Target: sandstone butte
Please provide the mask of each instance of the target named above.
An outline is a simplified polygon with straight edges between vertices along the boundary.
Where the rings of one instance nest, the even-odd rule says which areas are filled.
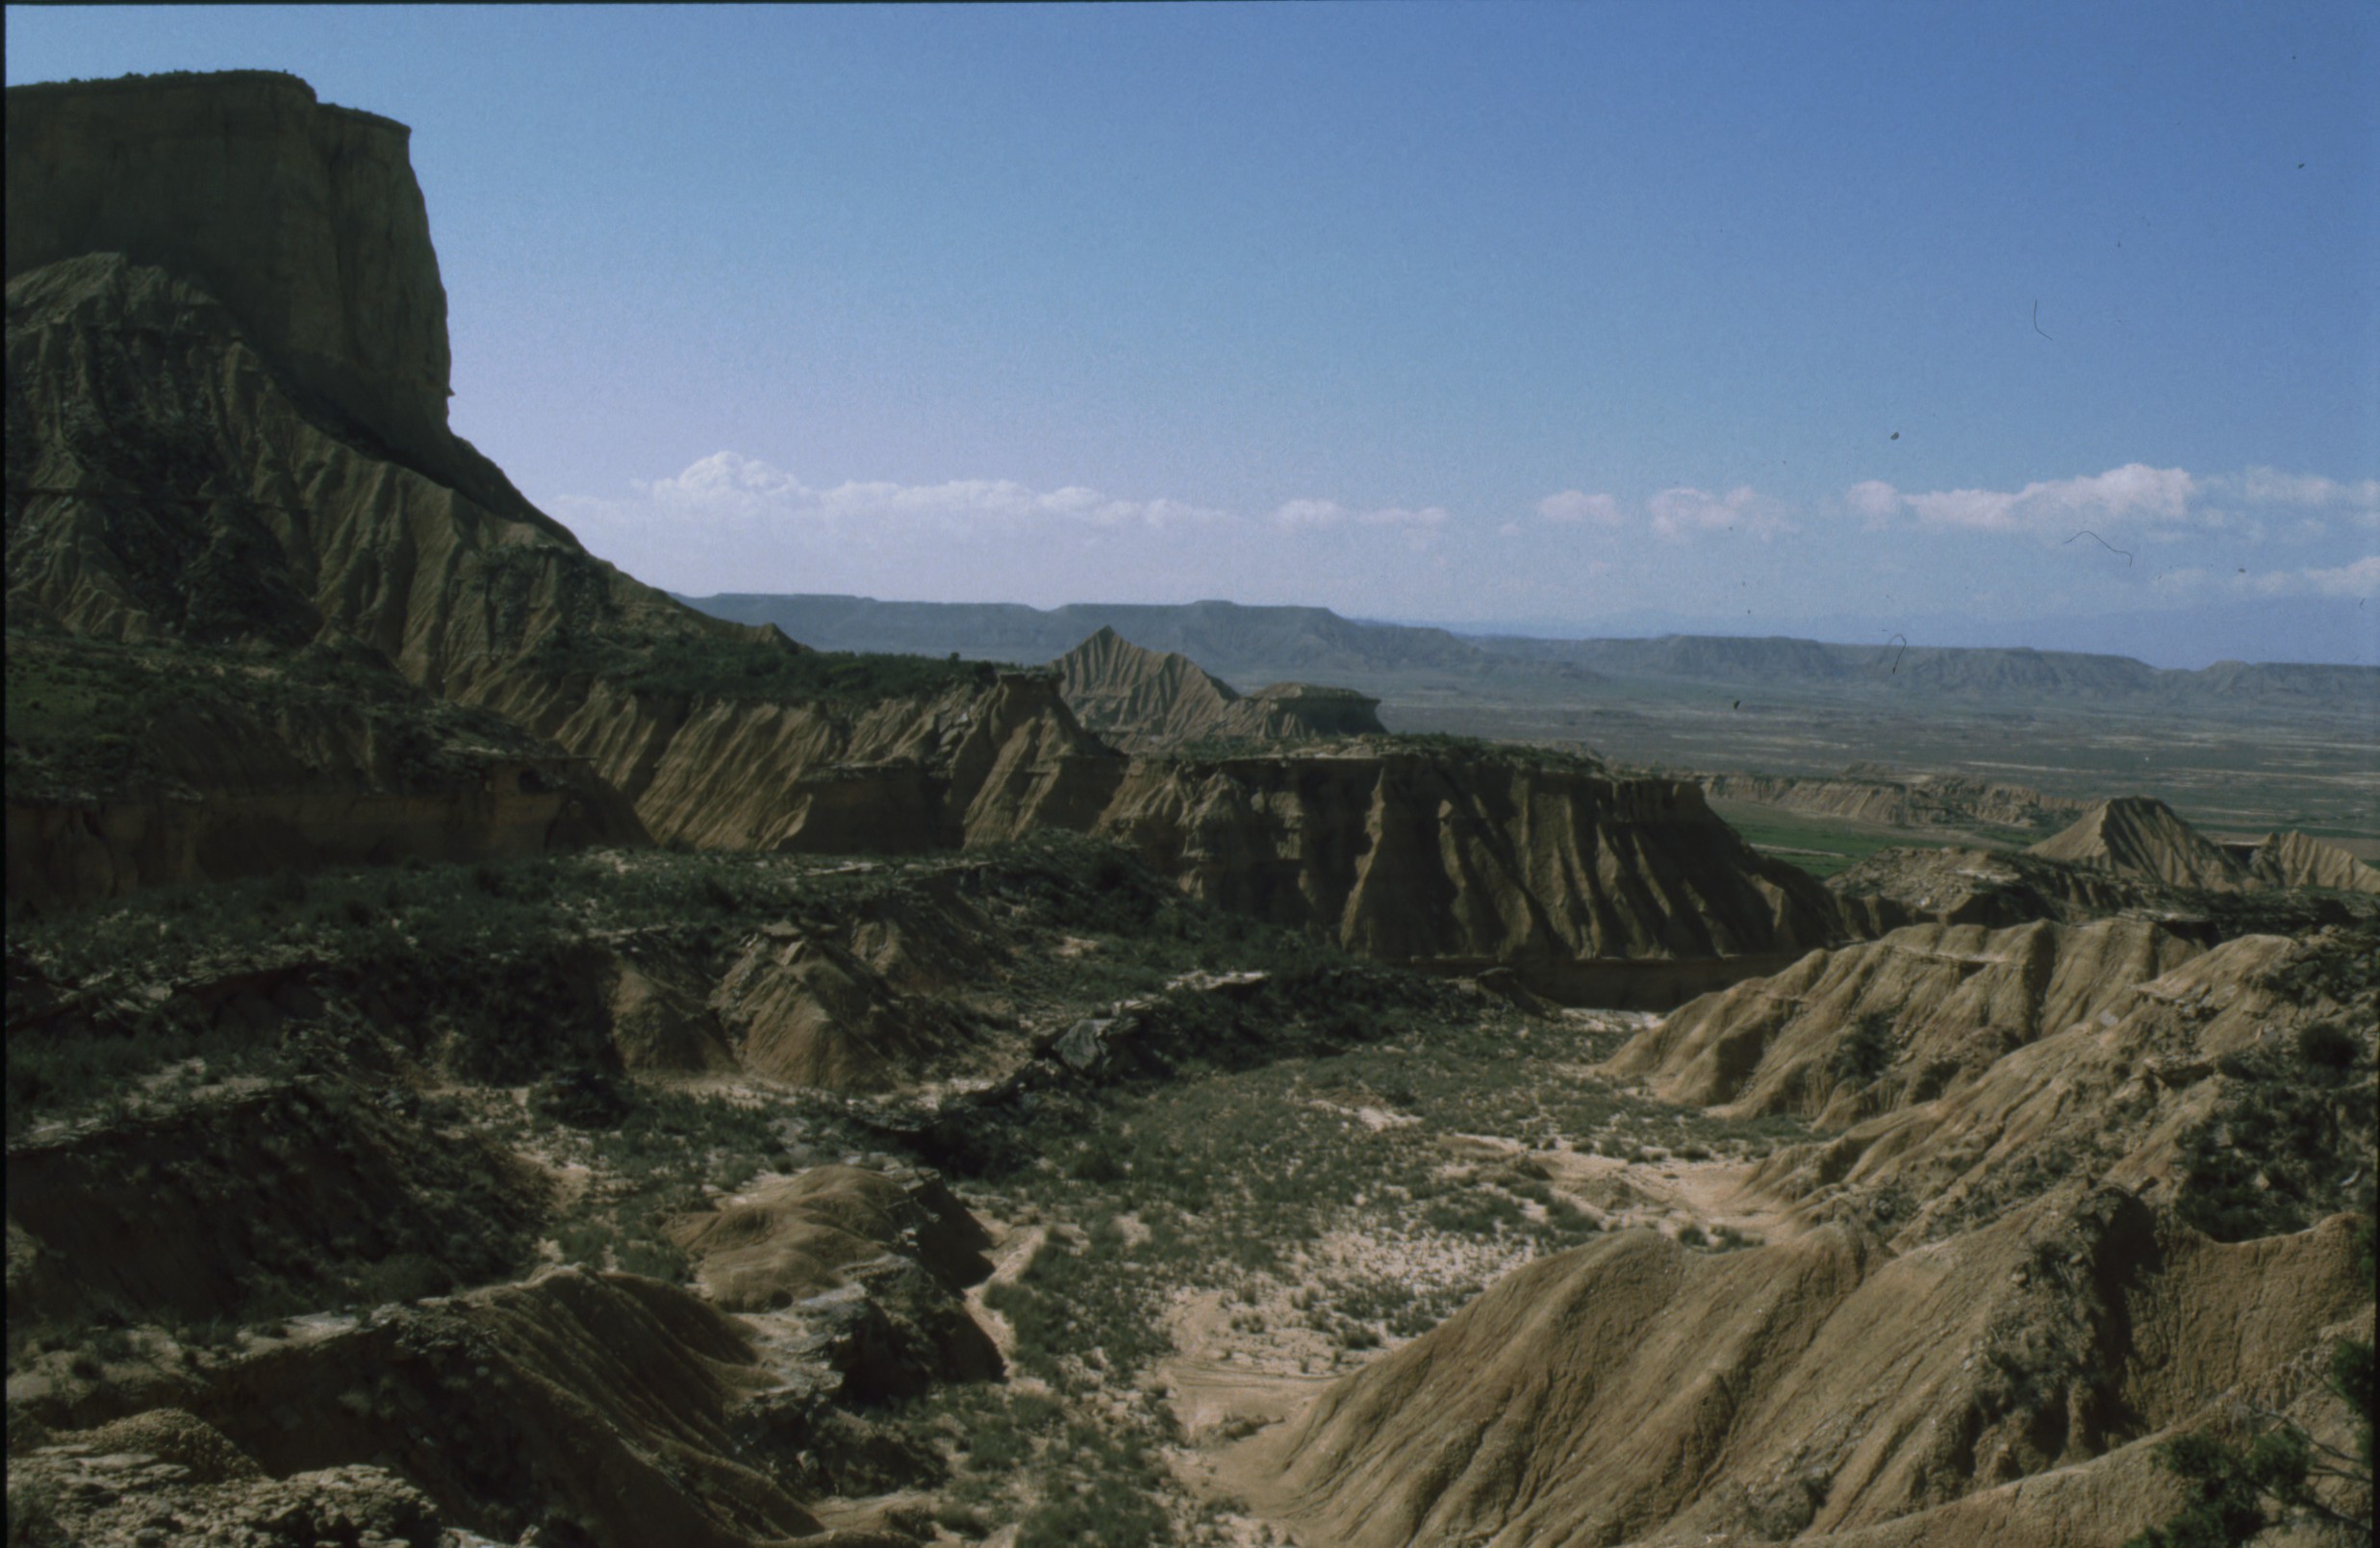
[[[64,905],[161,881],[224,874],[251,855],[418,854],[425,825],[461,836],[434,850],[450,858],[477,829],[507,832],[510,849],[606,838],[783,850],[909,850],[991,842],[1051,826],[1117,836],[1180,873],[1188,887],[1385,955],[1471,961],[1759,954],[1808,949],[1837,932],[1833,901],[1797,871],[1760,858],[1681,784],[1360,743],[1205,761],[1126,757],[1081,726],[1051,673],[1009,673],[865,704],[656,681],[652,651],[709,652],[759,671],[801,649],[773,631],[710,621],[594,557],[448,429],[443,292],[399,124],[320,103],[295,78],[251,73],[11,89],[9,95],[10,627],[107,641],[313,642],[373,652],[435,699],[496,711],[578,774],[575,800],[525,811],[493,770],[441,792],[380,792],[352,759],[327,758],[309,780],[194,781],[195,799],[161,799],[153,789],[10,799],[12,897]],[[338,843],[316,831],[313,799],[345,790],[430,799],[431,819],[368,823]],[[1304,689],[1253,698],[1257,723],[1348,725],[1357,706]],[[278,844],[223,842],[201,809],[237,787],[247,801],[244,836],[278,825]]]

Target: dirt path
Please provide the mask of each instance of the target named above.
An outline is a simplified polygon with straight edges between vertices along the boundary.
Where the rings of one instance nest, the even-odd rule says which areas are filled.
[[[1013,1363],[1016,1350],[1016,1332],[1004,1316],[987,1305],[986,1294],[994,1285],[1012,1282],[1025,1271],[1049,1236],[1047,1226],[1011,1227],[976,1210],[976,1217],[995,1239],[992,1251],[993,1271],[986,1280],[965,1292],[966,1309],[992,1338],[1005,1362]]]

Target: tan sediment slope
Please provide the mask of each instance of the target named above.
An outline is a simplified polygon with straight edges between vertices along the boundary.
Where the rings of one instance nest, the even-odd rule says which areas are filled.
[[[2320,1116],[2343,1091],[2338,1058],[2369,1038],[2380,1005],[2361,968],[2370,930],[2321,930],[2303,940],[2248,934],[2205,951],[2148,923],[2116,918],[2073,927],[2044,922],[1991,933],[1970,926],[1914,926],[1877,941],[1810,954],[1785,972],[1698,999],[1632,1039],[1605,1068],[1677,1101],[1718,1104],[1731,1117],[1796,1111],[1839,1134],[1770,1155],[1754,1174],[1757,1186],[1814,1220],[1852,1209],[1907,1248],[2006,1208],[2079,1169],[2211,1219],[2190,1191],[2209,1185],[2186,1152],[2238,1123],[2227,1152],[2254,1172],[2266,1225],[2346,1205],[2356,1179],[2351,1161],[2330,1177],[2298,1152],[2262,1156],[2301,1120],[2330,1133],[2339,1120]],[[2306,1115],[2233,1116],[2265,1080],[2279,1081]],[[2349,1120],[2344,1144],[2369,1143]]]
[[[1981,1074],[2006,1053],[2053,1031],[2128,1008],[2139,985],[2198,954],[2199,947],[2143,921],[2117,919],[2072,926],[2044,922],[1991,932],[1975,926],[1922,925],[1900,929],[1876,942],[1811,953],[1785,972],[1698,999],[1634,1038],[1604,1068],[1615,1075],[1644,1079],[1664,1101],[1717,1107],[1731,1117],[1791,1111],[1838,1128],[1876,1110],[1937,1097]]]
[[[1909,1246],[2000,1209],[2077,1169],[2230,1231],[2287,1228],[2325,1209],[2345,1207],[2370,1174],[2370,1129],[2337,1106],[2354,1091],[2325,1047],[2367,1060],[2380,1005],[2370,986],[2347,988],[2372,941],[2367,932],[2322,932],[2303,941],[2245,935],[2190,957],[2084,1021],[2043,1034],[1937,1099],[1908,1104],[1859,1121],[1832,1139],[1778,1152],[1761,1163],[1754,1181],[1814,1219],[1848,1208],[1869,1213]]]
[[[2250,881],[2237,862],[2160,801],[2146,797],[2125,797],[2099,804],[2060,833],[2029,848],[2028,854],[2103,869],[2169,885],[2225,891],[2237,891]]]
[[[1294,683],[1276,684],[1245,697],[1182,655],[1147,650],[1127,641],[1109,627],[1102,627],[1055,662],[1066,702],[1085,727],[1127,751],[1203,738],[1271,740],[1314,736],[1378,734],[1377,699],[1347,690]]]
[[[2365,863],[2345,850],[2296,831],[2271,833],[2257,849],[2249,868],[2252,876],[2269,885],[2279,887],[2310,887],[2380,894],[2380,869]]]
[[[2273,1382],[2333,1324],[2369,1302],[2350,1272],[2346,1217],[2298,1235],[2229,1247],[2170,1227],[2117,1190],[2067,1194],[1924,1251],[1895,1256],[1851,1228],[1830,1227],[1785,1244],[1721,1256],[1702,1255],[1650,1231],[1631,1231],[1524,1267],[1433,1332],[1332,1388],[1299,1425],[1239,1463],[1267,1505],[1297,1525],[1309,1548],[1404,1548],[1441,1543],[1702,1542],[1713,1532],[1767,1540],[1882,1526],[2019,1478],[2079,1464],[2198,1415],[2205,1392]],[[2094,1521],[2069,1540],[2113,1544],[2179,1497],[2171,1487],[2143,1489],[2139,1514]]]
[[[599,683],[552,731],[556,739],[589,755],[595,769],[630,797],[654,836],[710,848],[819,852],[910,852],[1004,840],[1043,826],[1083,829],[1094,822],[1121,775],[1125,760],[1076,724],[1047,675],[1002,672],[987,687],[957,686],[927,698],[896,698],[852,707],[824,702],[772,703],[697,695],[629,691]]]
[[[1785,1203],[1803,1232],[1748,1253],[1702,1254],[1650,1233],[1629,1232],[1520,1269],[1432,1332],[1330,1388],[1302,1420],[1232,1457],[1229,1480],[1316,1548],[1709,1541],[1709,1535],[1867,1544],[2040,1540],[2112,1547],[2174,1510],[2181,1496],[2145,1448],[2159,1435],[2217,1421],[2234,1395],[2281,1410],[2317,1398],[2328,1347],[2370,1326],[2370,1289],[2350,1265],[2351,1210],[2367,1210],[2374,1144],[2365,1118],[2380,1002],[2368,928],[2239,938],[2200,952],[2137,921],[1994,932],[1933,926],[1810,958],[1777,980],[1709,997],[1636,1041],[1628,1059],[1685,1091],[1735,1096],[1737,1113],[1801,1105],[1842,1133],[1775,1153],[1752,1172],[1751,1192]],[[1957,1061],[1941,1095],[1908,1086],[1907,1068]],[[1962,1044],[1962,1024],[2018,1046],[1995,1058]],[[1744,1044],[1724,1071],[1710,1055],[1730,1030]],[[1870,1015],[1879,1048],[1860,1049]]]

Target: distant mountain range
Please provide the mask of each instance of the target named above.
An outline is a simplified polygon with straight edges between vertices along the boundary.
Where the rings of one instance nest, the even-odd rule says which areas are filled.
[[[1287,678],[1340,683],[1377,693],[1394,680],[1554,673],[1575,680],[1651,679],[1859,695],[1924,695],[2185,706],[2233,712],[2257,706],[2380,716],[2380,668],[2337,665],[2219,663],[2199,671],[2156,668],[2125,656],[2029,649],[1833,644],[1800,639],[1672,635],[1655,638],[1561,640],[1508,636],[1459,636],[1445,629],[1353,621],[1319,607],[1250,606],[1216,600],[1176,605],[1078,603],[1046,610],[1011,603],[893,602],[833,595],[725,595],[682,598],[700,611],[743,623],[772,623],[798,641],[824,649],[945,654],[1018,662],[1052,661],[1103,627],[1147,649],[1179,653],[1223,677],[1250,683]]]
[[[846,595],[734,595],[681,598],[699,611],[738,622],[773,623],[794,639],[823,649],[943,654],[1022,663],[1051,662],[1104,627],[1149,651],[1177,653],[1238,685],[1295,678],[1329,683],[1367,675],[1422,672],[1474,673],[1495,667],[1492,654],[1444,629],[1355,622],[1320,607],[1247,606],[1219,600],[1174,605],[1076,603],[1045,611],[1015,603],[889,602]]]

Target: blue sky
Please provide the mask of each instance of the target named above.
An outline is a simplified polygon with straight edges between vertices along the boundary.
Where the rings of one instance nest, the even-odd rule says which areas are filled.
[[[1674,627],[2113,649],[2177,666],[2233,657],[2380,661],[2380,11],[2367,5],[1740,5],[880,8],[8,9],[9,81],[248,65],[295,71],[321,95],[409,122],[451,307],[456,426],[606,558],[677,591],[841,591],[926,599],[1301,601],[1361,616],[1620,634]]]

